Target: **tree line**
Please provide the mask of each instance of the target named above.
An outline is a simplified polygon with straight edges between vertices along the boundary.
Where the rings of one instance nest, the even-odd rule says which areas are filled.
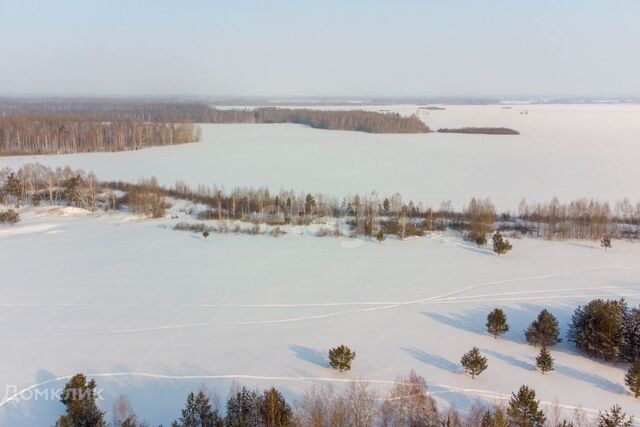
[[[329,385],[312,387],[291,405],[279,390],[274,387],[264,390],[252,390],[234,384],[225,403],[221,405],[217,395],[203,388],[188,394],[183,408],[171,427],[372,427],[561,427],[633,427],[634,418],[626,414],[619,405],[600,412],[595,420],[589,420],[583,411],[577,409],[570,419],[562,417],[559,404],[545,411],[534,390],[526,385],[521,386],[504,404],[483,404],[478,402],[465,414],[452,407],[441,409],[430,394],[424,378],[412,371],[406,376],[398,377],[388,394],[380,395],[367,382],[353,381],[341,393]],[[114,402],[111,421],[97,405],[97,383],[82,374],[76,374],[65,386],[60,399],[66,410],[54,427],[148,427],[147,423],[140,420],[128,398],[123,394]]]
[[[491,237],[494,248],[509,249],[509,243],[503,237],[516,236],[527,236],[551,239],[601,239],[611,245],[611,238],[640,238],[640,203],[633,204],[627,199],[617,202],[613,210],[607,202],[582,198],[562,205],[556,198],[546,203],[528,204],[523,201],[517,211],[498,214],[491,199],[471,199],[462,210],[455,210],[450,202],[443,202],[438,208],[426,207],[420,203],[404,200],[400,194],[384,197],[374,192],[338,197],[285,190],[274,192],[266,188],[237,188],[226,192],[222,187],[202,185],[194,188],[180,181],[168,188],[160,186],[155,179],[142,180],[137,183],[99,181],[95,175],[81,170],[73,171],[70,167],[53,169],[37,164],[25,164],[15,172],[8,168],[0,169],[0,203],[7,205],[38,204],[44,202],[51,204],[69,204],[87,209],[116,209],[127,208],[136,213],[152,217],[164,217],[170,198],[187,200],[207,207],[194,213],[199,220],[238,221],[277,226],[288,225],[305,225],[315,221],[335,220],[334,228],[322,228],[318,235],[342,237],[345,228],[351,237],[366,237],[383,241],[386,236],[394,235],[401,239],[433,231],[452,230],[459,231],[468,240],[480,246],[485,245]]]
[[[193,102],[178,102],[129,100],[123,101],[103,99],[70,100],[64,99],[50,100],[0,100],[0,116],[16,116],[26,118],[54,116],[59,117],[77,117],[109,122],[122,121],[169,123],[290,123],[301,124],[316,128],[332,130],[344,130],[374,133],[430,133],[430,128],[415,116],[404,117],[396,113],[384,113],[360,110],[338,111],[265,107],[253,109],[237,109],[229,110],[213,108],[205,104]]]

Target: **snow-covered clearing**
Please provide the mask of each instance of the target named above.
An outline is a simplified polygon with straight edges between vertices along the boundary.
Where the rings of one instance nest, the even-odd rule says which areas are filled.
[[[195,186],[203,184],[223,186],[228,190],[236,186],[267,186],[276,191],[282,189],[323,193],[338,196],[375,190],[383,194],[401,193],[405,197],[437,208],[442,200],[450,200],[459,208],[473,196],[491,197],[500,209],[515,209],[524,196],[530,201],[545,201],[557,196],[564,201],[580,197],[595,197],[613,202],[624,197],[640,201],[640,150],[637,143],[640,130],[640,105],[514,105],[510,110],[498,105],[482,106],[447,106],[445,111],[421,111],[420,116],[431,128],[473,126],[506,126],[521,131],[520,136],[442,134],[382,135],[313,129],[297,125],[202,125],[203,139],[202,143],[149,149],[131,152],[0,158],[0,165],[17,167],[27,162],[39,162],[52,166],[70,166],[94,171],[99,178],[135,181],[142,177],[156,176],[162,184],[171,185],[178,179]],[[418,112],[418,105],[394,105],[363,108],[396,111],[406,115]]]
[[[20,224],[0,228],[0,320],[1,324],[0,387],[15,385],[18,394],[10,393],[0,405],[0,425],[51,425],[63,407],[58,401],[30,399],[35,393],[62,387],[70,374],[88,372],[105,389],[100,404],[107,412],[116,395],[126,392],[140,416],[155,425],[177,418],[187,392],[205,385],[224,399],[233,380],[260,389],[275,384],[292,400],[315,383],[341,384],[351,379],[366,380],[384,392],[396,376],[414,369],[426,378],[436,399],[467,410],[476,400],[499,401],[525,383],[535,388],[542,401],[559,400],[568,409],[581,405],[590,413],[619,403],[630,413],[640,417],[640,405],[624,390],[624,367],[604,364],[576,354],[569,342],[551,349],[557,370],[542,376],[534,367],[537,350],[523,343],[523,331],[542,308],[549,308],[559,319],[564,333],[573,309],[595,297],[627,298],[630,304],[640,304],[640,244],[615,240],[613,249],[605,252],[592,242],[551,242],[531,239],[515,240],[513,251],[503,258],[465,243],[452,234],[438,233],[405,241],[390,239],[381,244],[292,233],[279,237],[214,234],[206,242],[197,234],[170,230],[179,219],[143,220],[123,214],[90,214],[64,209],[39,208],[23,210]],[[352,372],[341,374],[328,368],[326,349],[344,342],[358,352]],[[489,369],[474,381],[460,371],[460,356],[475,345],[489,358]],[[483,332],[486,313],[498,305],[507,312],[512,330],[497,341]]]

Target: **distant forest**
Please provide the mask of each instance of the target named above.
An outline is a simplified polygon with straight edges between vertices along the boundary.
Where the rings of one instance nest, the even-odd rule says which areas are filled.
[[[430,133],[429,127],[416,117],[403,117],[395,113],[383,113],[358,110],[344,111],[327,111],[304,109],[292,109],[269,107],[250,109],[219,110],[202,103],[188,102],[137,101],[123,101],[107,99],[84,100],[66,99],[54,99],[42,101],[12,100],[0,100],[0,116],[68,116],[88,118],[103,121],[111,121],[126,120],[142,122],[181,123],[295,123],[322,129],[359,131],[373,133]]]
[[[110,121],[102,121],[88,117],[58,116],[15,116],[13,117],[0,117],[0,155],[55,154],[85,152],[134,150],[145,147],[171,145],[200,141],[200,127],[187,123],[152,123],[121,119]]]

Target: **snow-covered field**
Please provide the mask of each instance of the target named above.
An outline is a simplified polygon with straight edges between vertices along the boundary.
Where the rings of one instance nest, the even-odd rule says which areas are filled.
[[[365,379],[383,391],[396,376],[414,369],[426,378],[436,398],[466,410],[478,399],[498,401],[525,383],[535,388],[540,399],[551,403],[556,398],[569,409],[582,405],[589,414],[618,402],[630,413],[640,417],[639,403],[625,392],[623,368],[600,363],[576,354],[570,344],[564,342],[552,350],[557,370],[542,376],[535,368],[536,349],[523,343],[523,331],[542,308],[549,308],[559,319],[564,333],[573,309],[595,297],[626,297],[631,305],[640,303],[640,244],[618,241],[606,252],[592,242],[552,242],[528,239],[514,241],[514,250],[503,258],[469,245],[448,233],[403,241],[390,239],[381,244],[311,236],[296,228],[284,237],[214,235],[206,242],[198,235],[169,229],[178,219],[142,220],[123,214],[90,214],[66,208],[24,209],[20,224],[0,228],[0,342],[0,385],[27,391],[0,406],[0,426],[51,425],[63,406],[58,402],[34,397],[62,387],[70,374],[87,372],[105,389],[100,404],[108,412],[115,396],[126,392],[140,416],[155,425],[177,418],[187,392],[205,385],[224,399],[233,380],[252,387],[278,386],[292,399],[315,383]],[[341,374],[327,367],[326,349],[344,342],[358,352],[352,372]],[[460,356],[475,345],[488,357],[489,369],[474,381],[460,371]],[[496,341],[483,332],[487,312],[497,306],[506,309],[512,331]]]
[[[595,197],[612,201],[625,197],[640,201],[640,105],[514,105],[510,110],[498,105],[482,106],[446,106],[446,111],[422,111],[420,116],[431,128],[471,126],[507,126],[521,131],[519,136],[462,135],[456,134],[376,135],[352,132],[318,130],[296,125],[202,125],[204,135],[202,143],[150,149],[132,152],[0,158],[0,166],[18,166],[26,162],[40,162],[47,165],[78,167],[94,171],[102,179],[136,180],[142,177],[156,176],[162,183],[170,185],[179,179],[194,185],[219,185],[229,189],[236,186],[268,186],[274,190],[287,189],[340,196],[350,193],[376,191],[383,194],[401,193],[404,197],[436,207],[444,200],[451,199],[458,208],[474,196],[491,197],[500,209],[515,209],[524,196],[530,201],[544,201],[556,196],[565,201],[579,197]],[[365,107],[374,110],[394,110],[406,115],[419,111],[416,105]]]
[[[143,220],[124,214],[93,214],[70,208],[23,208],[19,225],[0,227],[0,393],[0,426],[51,425],[64,407],[57,401],[46,399],[47,393],[60,388],[71,374],[86,372],[105,388],[100,406],[108,411],[117,394],[126,393],[140,416],[156,426],[176,418],[188,392],[205,385],[224,399],[233,380],[251,387],[277,386],[292,400],[317,382],[341,384],[352,379],[368,380],[383,392],[396,376],[414,369],[428,380],[431,392],[442,402],[466,410],[477,400],[500,401],[524,383],[534,387],[543,402],[558,400],[569,410],[582,405],[589,414],[619,402],[627,412],[640,417],[640,404],[624,390],[624,367],[604,364],[578,355],[566,341],[552,350],[557,370],[542,376],[534,367],[537,350],[523,343],[523,331],[542,308],[549,308],[559,319],[565,334],[572,310],[596,297],[627,298],[631,306],[640,304],[640,243],[617,241],[606,253],[593,242],[552,242],[528,239],[514,241],[514,250],[502,258],[463,242],[453,233],[438,233],[402,242],[392,238],[381,244],[359,240],[313,237],[309,230],[293,228],[283,237],[214,234],[205,242],[200,235],[170,230],[184,215],[177,219]],[[181,179],[193,185],[256,186],[343,195],[374,190],[383,194],[395,193],[434,206],[449,198],[458,208],[473,196],[491,197],[501,209],[515,209],[521,198],[542,201],[557,196],[565,200],[585,196],[614,201],[625,196],[640,201],[640,105],[493,106],[452,106],[420,116],[432,127],[507,126],[522,132],[516,137],[448,134],[384,135],[318,130],[296,125],[203,125],[204,139],[202,143],[129,152],[0,158],[0,168],[32,162],[92,170],[102,179],[135,180],[154,175],[167,186]],[[328,368],[326,350],[345,343],[358,352],[352,372],[341,374]],[[489,369],[474,381],[460,371],[460,356],[476,345],[489,359]],[[511,331],[497,341],[483,333],[487,312],[501,306],[508,314]],[[366,107],[413,114],[418,106]]]

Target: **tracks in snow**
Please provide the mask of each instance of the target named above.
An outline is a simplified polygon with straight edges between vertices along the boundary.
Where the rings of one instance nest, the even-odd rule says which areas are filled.
[[[591,298],[608,296],[607,294],[575,295],[557,295],[561,293],[591,290],[608,290],[621,289],[630,290],[630,287],[613,286],[551,290],[541,290],[457,296],[470,291],[489,287],[529,281],[546,280],[594,271],[613,270],[640,270],[640,267],[615,266],[611,267],[597,267],[551,274],[485,282],[450,291],[436,296],[399,302],[360,302],[305,304],[247,304],[231,305],[215,304],[181,305],[177,304],[143,305],[112,304],[100,305],[85,304],[41,305],[0,304],[6,307],[97,307],[125,307],[212,308],[299,308],[322,307],[361,306],[367,307],[322,314],[269,320],[234,322],[207,322],[157,326],[153,327],[118,329],[102,331],[88,331],[57,333],[49,336],[76,336],[102,334],[125,334],[155,332],[173,330],[227,326],[260,326],[282,324],[318,320],[356,314],[389,310],[410,305],[431,304],[444,304],[478,302],[490,302],[571,298],[582,296]],[[639,292],[628,292],[616,296],[640,296]]]
[[[150,379],[189,381],[198,380],[202,381],[211,380],[253,380],[275,382],[304,382],[327,383],[363,383],[383,385],[402,384],[392,380],[360,379],[321,377],[297,377],[275,376],[264,376],[240,374],[198,375],[179,375],[157,374],[141,372],[112,372],[110,373],[92,373],[84,374],[89,378],[105,378],[134,377]],[[458,393],[469,394],[488,399],[508,400],[512,395],[488,390],[469,388],[464,388],[441,384],[429,384],[437,390],[428,392],[432,395]],[[56,377],[26,387],[0,401],[0,409],[11,402],[19,402],[21,396],[48,385],[70,380],[75,374]],[[575,410],[581,409],[586,412],[598,413],[597,409],[560,404],[556,402],[540,401],[544,406],[557,406],[562,409]]]

